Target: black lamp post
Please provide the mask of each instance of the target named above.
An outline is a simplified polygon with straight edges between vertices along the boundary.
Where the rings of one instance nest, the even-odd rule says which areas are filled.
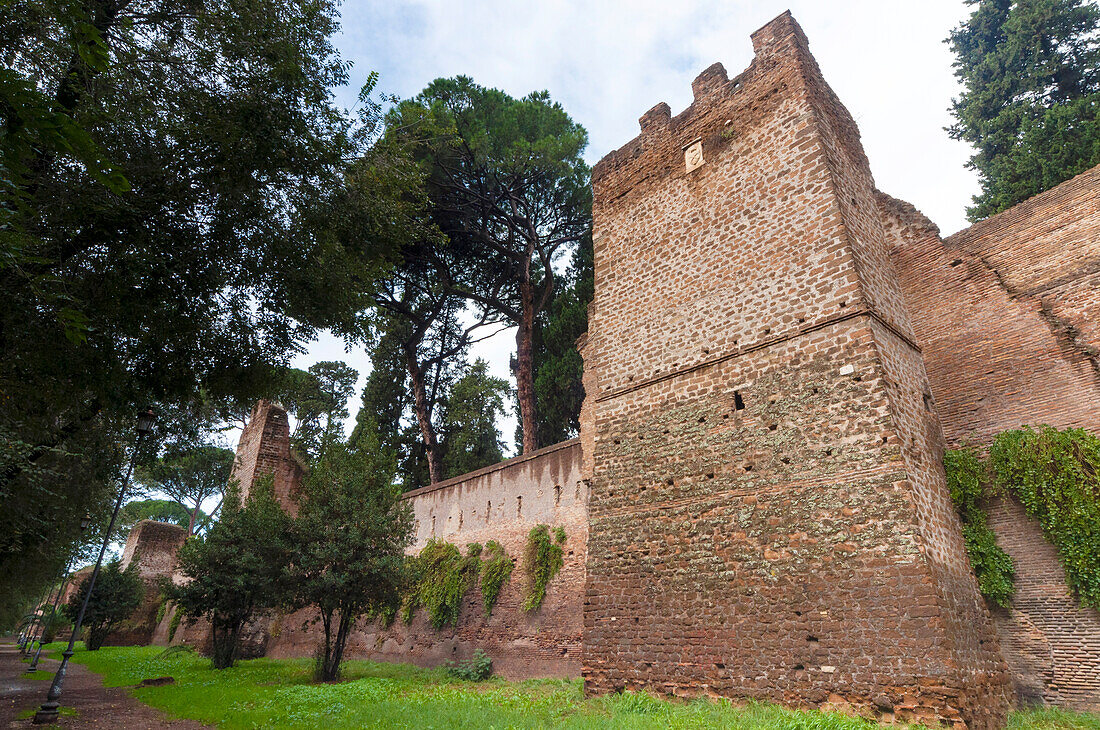
[[[60,705],[59,700],[68,663],[74,653],[75,642],[80,632],[84,616],[114,527],[127,490],[139,449],[144,438],[152,429],[156,417],[151,409],[147,409],[137,417],[137,440],[125,476],[121,485],[112,516],[104,537],[96,564],[88,580],[88,585],[81,608],[77,616],[67,648],[62,655],[62,660],[49,689],[46,700],[33,717],[33,724],[41,724],[57,722]]]
[[[71,576],[71,569],[74,557],[71,555],[66,565],[62,581],[52,605],[50,617],[51,621],[55,620],[60,600],[65,591]],[[42,641],[46,628],[45,619],[43,619],[38,636],[38,645],[31,663],[26,671],[30,673],[36,672],[42,649]],[[80,523],[80,530],[83,534],[92,523],[92,516],[86,513]],[[80,548],[79,543],[73,550],[74,554]]]

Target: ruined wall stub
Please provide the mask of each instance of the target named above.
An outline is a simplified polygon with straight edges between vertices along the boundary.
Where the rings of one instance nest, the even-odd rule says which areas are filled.
[[[786,13],[753,34],[755,61],[734,80],[717,64],[694,80],[694,104],[675,118],[663,103],[641,117],[642,135],[602,160],[593,171],[596,294],[585,352],[586,366],[598,373],[598,388],[588,394],[594,427],[583,673],[592,692],[648,687],[667,692],[767,698],[790,704],[857,708],[883,717],[997,727],[1004,721],[1009,692],[1005,667],[967,560],[941,466],[943,439],[920,354],[887,248],[872,181],[853,121],[822,79],[798,24]]]
[[[260,400],[254,407],[239,440],[230,480],[237,480],[242,489],[242,499],[246,498],[255,480],[264,475],[272,475],[275,499],[292,515],[297,513],[297,498],[305,471],[291,451],[289,421],[286,411],[282,406],[267,400]]]

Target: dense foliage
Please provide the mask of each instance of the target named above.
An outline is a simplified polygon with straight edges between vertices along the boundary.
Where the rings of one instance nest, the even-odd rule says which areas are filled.
[[[177,606],[173,622],[183,615],[193,618],[204,616],[210,620],[213,640],[213,663],[216,668],[232,667],[237,658],[240,633],[245,624],[257,615],[282,604],[286,593],[285,569],[291,558],[291,519],[273,498],[271,477],[256,480],[243,503],[237,484],[231,484],[226,494],[221,517],[204,535],[191,537],[178,552],[178,569],[189,580],[184,585],[171,587],[169,596]]]
[[[1072,428],[1061,431],[1048,426],[1006,431],[996,436],[990,450],[990,460],[997,488],[1005,490],[1018,498],[1030,516],[1038,520],[1048,540],[1056,547],[1064,565],[1069,586],[1078,596],[1082,605],[1100,608],[1100,438],[1085,430]]]
[[[529,612],[537,610],[543,602],[548,584],[557,574],[564,564],[563,547],[566,541],[566,535],[563,528],[557,527],[552,530],[545,524],[539,524],[529,532],[525,546],[523,558],[523,567],[527,580],[522,609]]]
[[[962,522],[965,545],[982,594],[988,600],[995,605],[1004,607],[1009,605],[1014,589],[1015,568],[1011,557],[997,544],[996,536],[990,527],[984,505],[988,480],[988,469],[975,450],[971,448],[945,451],[944,462],[950,495]]]
[[[993,215],[1100,163],[1100,7],[1092,0],[966,0],[975,9],[967,20],[952,32],[948,40],[955,54],[955,73],[964,90],[952,106],[956,122],[948,129],[953,137],[970,143],[977,149],[967,165],[979,173],[982,190],[969,210],[971,221]]]
[[[441,419],[442,445],[445,478],[452,478],[501,461],[503,457],[501,437],[497,424],[505,411],[505,403],[510,392],[509,383],[488,373],[488,363],[478,358],[454,383],[447,394]]]
[[[294,548],[288,576],[293,606],[317,608],[324,632],[315,674],[320,681],[334,681],[338,676],[348,636],[356,621],[361,615],[393,612],[398,607],[403,579],[404,549],[411,538],[412,514],[393,478],[394,466],[392,454],[380,448],[376,438],[364,437],[355,449],[339,443],[327,446],[305,480],[299,514],[294,522]]]
[[[486,616],[491,615],[492,610],[503,587],[510,579],[514,565],[513,561],[503,546],[495,540],[488,540],[485,545],[482,555],[480,570],[480,587]]]
[[[411,596],[407,601],[407,606],[419,606],[425,608],[433,628],[440,629],[447,625],[456,625],[460,614],[462,601],[467,591],[478,575],[480,546],[471,550],[469,555],[463,556],[457,547],[448,542],[432,538],[415,558],[413,569],[417,581],[410,588]],[[407,609],[406,621],[410,620],[412,609]]]
[[[126,570],[122,571],[120,561],[116,560],[104,565],[97,576],[85,611],[81,628],[86,632],[86,645],[89,650],[98,650],[111,632],[131,615],[139,607],[144,595],[144,585],[138,575],[136,562],[132,562]],[[81,582],[78,588],[64,608],[65,616],[75,624],[88,590],[91,577],[90,572]]]
[[[214,0],[197,4],[160,0],[11,0],[0,4],[0,299],[0,503],[0,618],[61,569],[78,540],[76,525],[86,511],[98,516],[107,509],[135,412],[146,405],[191,410],[249,401],[269,390],[274,372],[321,328],[358,338],[368,323],[371,283],[388,266],[389,230],[406,227],[404,199],[414,169],[369,146],[382,109],[365,95],[354,118],[334,106],[331,89],[347,82],[347,67],[329,41],[338,26],[335,0]],[[336,226],[358,230],[357,236],[337,236]],[[355,206],[342,205],[354,183]]]

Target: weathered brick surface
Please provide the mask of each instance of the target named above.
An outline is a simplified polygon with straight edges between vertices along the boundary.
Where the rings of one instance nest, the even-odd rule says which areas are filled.
[[[1037,522],[1028,518],[1022,506],[1013,499],[999,498],[990,508],[990,520],[1000,544],[1013,558],[1017,570],[1016,589],[1010,609],[999,609],[994,612],[1004,654],[1012,670],[1018,696],[1022,703],[1044,702],[1084,710],[1100,710],[1100,611],[1081,608],[1066,584],[1064,571],[1054,546],[1045,539]]]
[[[1015,208],[942,241],[935,226],[910,205],[879,194],[893,260],[898,270],[918,341],[922,349],[938,411],[949,443],[984,443],[1003,430],[1038,423],[1100,430],[1100,412],[1093,406],[1100,394],[1096,357],[1099,340],[1095,334],[1100,311],[1100,294],[1095,275],[1100,259],[1100,185],[1100,167],[1034,199],[1051,205],[1038,209],[1026,202],[1030,214],[1023,221]],[[1023,230],[998,226],[1003,215]],[[1060,276],[1048,272],[1063,259],[1066,265]],[[1003,251],[1006,238],[1016,254]],[[1052,232],[1048,220],[1058,221]],[[1065,186],[1075,195],[1062,194]]]
[[[128,536],[121,559],[121,567],[124,571],[136,562],[138,574],[144,585],[144,594],[140,606],[107,637],[106,644],[128,646],[149,644],[153,642],[158,623],[156,615],[161,604],[161,591],[159,583],[160,576],[171,575],[176,569],[176,555],[186,538],[188,530],[177,525],[148,520],[143,520],[135,524]],[[73,586],[80,585],[77,580]]]
[[[935,226],[910,205],[878,193],[889,241],[947,437],[950,443],[987,443],[996,433],[1023,425],[1044,423],[1100,430],[1100,416],[1095,406],[1100,393],[1096,362],[1100,297],[1097,279],[1100,266],[1100,167],[942,241]],[[995,612],[998,633],[1020,702],[1041,701],[1085,709],[1100,707],[1100,612],[1079,606],[1071,597],[1058,554],[1017,504],[1001,501],[991,516],[1000,543],[1017,561],[1018,587],[1011,610]]]
[[[888,248],[855,125],[821,79],[798,25],[786,14],[753,35],[756,58],[744,73],[730,81],[719,66],[707,70],[694,82],[695,103],[674,119],[662,104],[643,117],[641,136],[606,158],[594,169],[596,293],[585,356],[600,378],[593,400],[595,430],[585,622],[584,679],[593,692],[646,686],[674,693],[765,697],[800,705],[846,706],[883,716],[996,726],[1005,716],[1007,681],[992,628],[965,562],[959,527],[947,496],[941,465],[942,438]],[[701,139],[704,164],[687,173],[682,149]]]
[[[303,468],[291,450],[289,422],[287,414],[283,407],[270,401],[260,399],[254,407],[240,438],[230,480],[237,480],[242,489],[242,498],[247,498],[248,491],[256,478],[263,475],[270,475],[273,480],[274,495],[279,502],[294,515],[297,509],[296,503],[303,476]]]

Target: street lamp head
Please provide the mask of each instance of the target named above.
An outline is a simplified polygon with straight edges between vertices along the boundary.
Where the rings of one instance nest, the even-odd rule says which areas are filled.
[[[90,525],[92,521],[92,516],[87,512],[82,518],[80,522],[80,529],[83,533]]]
[[[139,413],[137,421],[137,430],[140,435],[146,435],[151,431],[156,418],[154,413],[151,408],[147,408],[144,412]]]

